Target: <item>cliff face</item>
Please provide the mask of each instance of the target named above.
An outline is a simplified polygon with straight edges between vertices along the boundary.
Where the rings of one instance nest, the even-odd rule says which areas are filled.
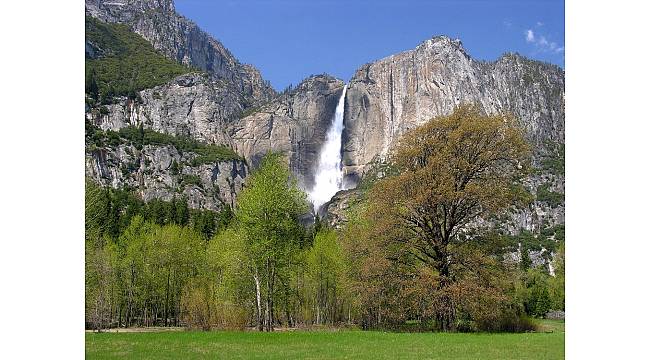
[[[244,97],[244,107],[268,101],[275,96],[275,92],[272,88],[261,76],[258,70],[251,66],[242,64],[218,41],[202,30],[194,23],[175,12],[173,0],[85,0],[86,14],[106,22],[121,23],[129,25],[133,31],[147,40],[158,50],[168,57],[184,64],[192,66],[205,71],[217,78],[227,82],[233,86],[239,94]]]
[[[114,103],[106,106],[107,111],[103,114],[99,111],[91,111],[86,113],[86,117],[102,129],[118,130],[129,125],[138,126],[142,123],[145,128],[150,128],[156,131],[169,134],[189,136],[202,142],[221,144],[232,146],[230,138],[226,131],[227,124],[243,111],[241,96],[232,90],[232,85],[203,74],[194,73],[179,76],[169,83],[139,92],[139,99],[133,100],[122,98]]]
[[[174,197],[187,197],[189,207],[199,209],[221,210],[224,205],[234,206],[236,195],[242,188],[244,180],[248,174],[248,167],[243,161],[235,160],[217,162],[193,166],[192,161],[197,155],[191,152],[183,152],[173,146],[161,146],[147,145],[138,150],[135,146],[123,144],[123,145],[86,150],[86,175],[101,185],[119,188],[129,188],[135,190],[145,202],[155,198],[169,201]]]
[[[253,114],[236,120],[229,125],[229,131],[235,150],[255,165],[267,151],[277,151],[285,153],[289,161],[290,169],[296,174],[301,185],[308,189],[313,185],[313,174],[319,158],[319,153],[321,146],[325,141],[326,133],[332,121],[338,100],[341,95],[344,85],[343,81],[324,75],[317,75],[305,80],[293,90],[286,94],[257,109]]]
[[[176,13],[172,0],[86,0],[86,14],[105,22],[126,24],[131,30],[141,36],[166,57],[197,69],[196,73],[182,75],[165,84],[140,91],[136,99],[116,97],[108,104],[86,109],[86,119],[93,125],[105,130],[118,130],[130,125],[168,134],[188,137],[206,143],[234,146],[227,131],[228,122],[238,118],[245,109],[267,102],[277,95],[254,67],[242,64],[220,43],[187,19]],[[147,145],[140,149],[128,144],[95,146],[86,143],[86,175],[98,183],[118,188],[129,188],[138,192],[145,201],[155,198],[169,200],[175,196],[187,196],[190,207],[219,210],[225,205],[232,206],[249,171],[247,163],[240,160],[216,161],[194,166],[193,161],[197,154],[167,145]],[[92,59],[105,55],[86,40],[86,57]]]
[[[465,52],[460,41],[441,36],[426,41],[414,49],[362,66],[355,74],[350,82],[346,99],[344,154],[345,171],[350,174],[362,174],[365,166],[376,156],[386,155],[390,148],[403,133],[437,116],[451,113],[456,106],[463,103],[474,103],[480,106],[489,114],[510,112],[522,121],[529,139],[538,149],[542,148],[545,141],[564,142],[564,72],[558,67],[529,60],[517,55],[506,55],[491,64],[474,60]]]
[[[175,11],[172,0],[86,0],[86,13],[103,21],[126,24],[169,58],[205,71],[182,75],[165,84],[139,92],[137,99],[117,98],[109,105],[87,109],[86,119],[104,130],[117,130],[129,125],[140,126],[162,133],[187,136],[202,142],[227,145],[246,158],[247,163],[236,160],[191,166],[193,155],[168,146],[149,146],[139,150],[127,145],[111,146],[86,151],[86,173],[101,184],[138,189],[146,200],[155,197],[168,199],[177,194],[187,194],[193,207],[219,209],[222,203],[232,204],[249,171],[267,151],[283,152],[302,186],[307,189],[312,188],[314,169],[344,85],[343,81],[324,75],[309,77],[293,90],[277,95],[254,67],[240,64],[225,47]],[[544,163],[548,156],[556,156],[564,141],[564,71],[556,66],[530,60],[515,54],[508,54],[493,62],[476,61],[465,52],[460,41],[441,36],[426,41],[414,49],[360,67],[349,82],[345,103],[343,142],[343,167],[349,181],[356,181],[363,177],[374,161],[381,161],[404,132],[437,116],[451,113],[458,104],[469,102],[479,105],[488,114],[511,112],[520,120],[535,151],[535,164],[539,170],[527,183],[528,189],[539,198],[529,208],[512,211],[504,225],[510,233],[516,233],[520,229],[537,230],[564,223],[564,169]],[[347,208],[359,197],[359,189],[338,194],[326,207],[331,222],[336,225],[345,221]],[[101,50],[87,45],[86,53],[92,58],[102,56]],[[172,162],[185,164],[180,172],[171,171]]]
[[[525,208],[512,208],[497,219],[479,219],[473,226],[498,227],[514,236],[524,229],[535,233],[564,224],[564,71],[556,66],[530,60],[515,54],[507,54],[494,62],[482,62],[474,60],[465,52],[460,41],[441,36],[426,41],[414,49],[391,56],[363,66],[355,74],[349,84],[346,98],[345,127],[343,138],[343,164],[346,175],[351,181],[375,177],[373,166],[379,164],[404,133],[437,116],[450,114],[458,104],[472,103],[481,107],[487,114],[510,113],[519,119],[533,148],[536,172],[527,179],[525,186],[534,197],[534,202]],[[365,197],[363,188],[339,192],[325,207],[326,221],[336,228],[346,222],[350,206]]]

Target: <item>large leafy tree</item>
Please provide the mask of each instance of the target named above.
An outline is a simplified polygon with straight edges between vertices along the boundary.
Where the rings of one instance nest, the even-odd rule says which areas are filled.
[[[455,308],[450,289],[458,280],[453,271],[455,262],[461,262],[460,254],[454,254],[454,242],[469,223],[505,208],[522,197],[524,191],[517,185],[526,173],[529,156],[529,148],[514,118],[507,116],[485,116],[475,106],[460,106],[451,115],[436,118],[404,135],[392,156],[391,161],[398,175],[388,177],[377,183],[370,193],[371,209],[376,221],[377,233],[389,238],[398,250],[392,255],[398,259],[409,259],[431,269],[435,279],[434,318],[442,330],[453,330],[455,323]]]
[[[292,258],[300,244],[303,231],[298,218],[308,210],[305,194],[299,189],[296,182],[282,158],[280,154],[270,153],[263,158],[257,171],[253,173],[239,196],[236,217],[242,230],[245,234],[252,261],[253,272],[256,288],[257,319],[259,329],[273,330],[274,322],[274,304],[275,284],[280,272],[290,265]],[[265,294],[262,293],[262,282],[265,282]],[[265,309],[261,310],[264,302]]]

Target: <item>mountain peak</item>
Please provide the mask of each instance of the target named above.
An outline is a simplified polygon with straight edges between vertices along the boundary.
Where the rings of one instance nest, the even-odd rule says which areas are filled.
[[[85,4],[86,12],[92,16],[108,22],[130,22],[136,19],[138,15],[148,11],[153,11],[165,13],[175,13],[174,0],[85,0]]]
[[[459,51],[466,55],[468,55],[462,44],[462,41],[459,39],[453,39],[446,35],[438,35],[426,40],[415,48],[417,49],[423,47],[428,47],[449,48],[453,50]]]

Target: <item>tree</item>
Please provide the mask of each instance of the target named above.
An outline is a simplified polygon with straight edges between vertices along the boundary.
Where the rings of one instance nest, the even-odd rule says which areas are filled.
[[[552,263],[554,268],[554,276],[549,281],[549,286],[551,294],[552,304],[552,310],[564,310],[565,308],[565,247],[563,243],[559,248]]]
[[[337,240],[337,236],[335,231],[324,229],[316,234],[312,247],[308,249],[306,258],[307,276],[310,289],[310,294],[313,301],[313,305],[316,315],[315,324],[334,323],[340,319],[338,318],[341,303],[343,299],[342,292],[344,285],[344,275],[345,267],[342,249]]]
[[[274,306],[275,282],[279,273],[290,264],[293,255],[300,242],[302,235],[302,230],[299,220],[299,216],[308,211],[306,196],[298,187],[288,168],[279,154],[269,153],[263,158],[257,171],[252,174],[247,184],[240,194],[235,214],[241,228],[246,236],[247,243],[253,264],[253,274],[256,290],[256,303],[258,328],[272,331],[274,326]],[[264,279],[266,283],[264,295],[261,290],[261,283]],[[265,300],[265,308],[262,312],[262,296]]]
[[[201,233],[207,240],[214,234],[215,226],[215,215],[213,211],[207,210],[195,210],[193,217],[193,228],[197,231]]]
[[[86,84],[86,93],[88,93],[91,98],[95,101],[99,99],[99,89],[97,81],[97,76],[96,72],[93,68],[89,73]]]
[[[518,184],[526,173],[529,156],[529,148],[520,129],[513,118],[508,116],[485,116],[475,106],[461,106],[450,115],[436,118],[404,135],[390,160],[400,174],[380,180],[370,192],[370,200],[377,226],[376,233],[389,234],[392,243],[399,245],[401,250],[395,254],[396,258],[407,258],[414,259],[432,269],[436,279],[435,321],[442,330],[454,330],[456,317],[454,304],[450,291],[451,287],[457,280],[451,269],[454,262],[461,260],[453,252],[452,243],[469,223],[479,218],[502,210],[522,197],[523,191]]]

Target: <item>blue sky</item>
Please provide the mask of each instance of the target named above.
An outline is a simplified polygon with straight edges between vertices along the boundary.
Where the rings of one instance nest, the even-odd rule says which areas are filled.
[[[402,51],[411,49],[432,36],[445,35],[460,39],[468,53],[475,59],[495,61],[504,52],[517,52],[528,57],[564,66],[564,0],[550,0],[352,0],[176,0],[176,9],[223,43],[240,61],[256,66],[278,91],[291,84],[296,84],[311,74],[328,73],[347,81],[362,64]]]

